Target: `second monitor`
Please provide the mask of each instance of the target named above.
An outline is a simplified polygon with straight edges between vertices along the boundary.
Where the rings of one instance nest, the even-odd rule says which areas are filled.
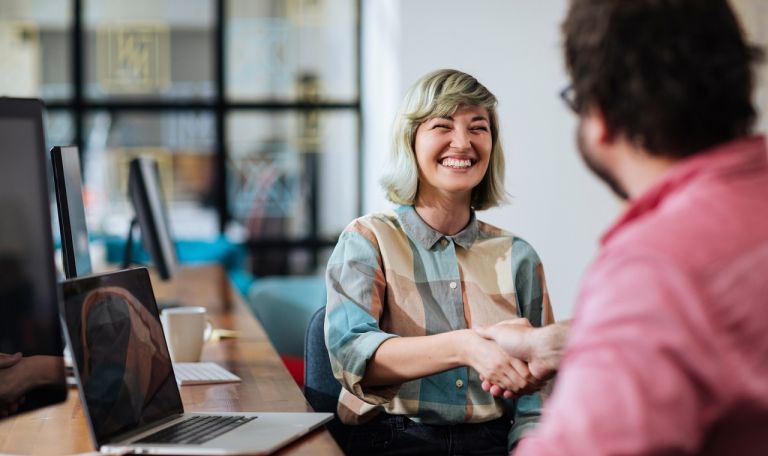
[[[89,240],[82,191],[82,182],[79,152],[76,146],[61,147],[57,146],[50,150],[53,168],[61,239],[63,267],[67,279],[91,274],[92,270],[89,246]]]
[[[177,252],[170,233],[168,218],[162,196],[157,163],[152,157],[143,156],[131,160],[129,169],[128,190],[128,195],[135,211],[135,216],[131,223],[127,240],[123,267],[129,267],[131,260],[134,227],[138,222],[141,232],[142,244],[149,253],[161,278],[166,280],[173,276],[178,266]]]

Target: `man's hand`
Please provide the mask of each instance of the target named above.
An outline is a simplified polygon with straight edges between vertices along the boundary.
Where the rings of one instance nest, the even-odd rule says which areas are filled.
[[[554,324],[541,328],[533,328],[527,320],[523,318],[508,320],[486,327],[474,327],[475,331],[481,336],[489,340],[495,341],[509,355],[524,361],[528,364],[529,371],[538,382],[543,382],[554,376],[565,344],[569,323]],[[483,389],[496,396],[503,394],[506,398],[510,396],[502,386],[487,378],[483,378]]]
[[[526,365],[533,378],[532,382],[536,382],[538,385],[543,384],[543,379],[538,376],[531,371],[529,363],[530,355],[530,348],[527,343],[527,335],[533,329],[528,320],[524,318],[517,318],[504,321],[488,327],[474,327],[475,331],[481,336],[487,339],[495,342],[509,355],[518,363],[522,363]],[[483,390],[489,392],[494,396],[502,396],[508,399],[516,396],[516,395],[485,377],[481,376]]]
[[[541,383],[533,376],[525,362],[509,356],[499,345],[492,341],[485,339],[470,331],[465,346],[466,364],[478,371],[482,380],[497,386],[505,391],[506,397],[516,397],[536,391],[541,387]]]

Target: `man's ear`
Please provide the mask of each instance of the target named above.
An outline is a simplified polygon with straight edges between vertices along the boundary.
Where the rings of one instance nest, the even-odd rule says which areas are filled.
[[[587,109],[586,114],[582,114],[582,124],[584,139],[590,144],[597,146],[603,146],[612,143],[614,139],[614,135],[609,126],[602,110],[596,106],[592,106]]]

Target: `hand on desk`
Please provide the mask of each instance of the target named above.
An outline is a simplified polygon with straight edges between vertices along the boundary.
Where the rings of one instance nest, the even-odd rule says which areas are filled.
[[[4,417],[16,412],[23,399],[19,386],[21,368],[17,367],[22,358],[22,354],[18,352],[13,354],[0,353],[0,417]]]
[[[518,318],[501,322],[491,326],[474,328],[477,333],[484,338],[497,344],[510,356],[525,363],[536,384],[540,387],[556,373],[567,335],[569,324],[565,323],[549,325],[542,328],[534,328],[526,318]],[[506,399],[520,395],[516,391],[511,391],[488,378],[483,377],[483,389],[495,396],[503,395]]]
[[[0,369],[3,369],[11,367],[16,364],[21,360],[22,356],[20,352],[16,352],[18,353],[10,354],[0,353]]]
[[[63,357],[38,355],[34,356],[23,357],[21,353],[8,354],[0,353],[0,416],[7,416],[16,412],[18,408],[24,401],[24,396],[28,391],[44,385],[63,383]]]

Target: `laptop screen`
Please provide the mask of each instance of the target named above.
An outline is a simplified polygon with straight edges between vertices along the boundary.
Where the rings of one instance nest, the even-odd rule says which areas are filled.
[[[169,416],[183,412],[182,402],[175,379],[148,273],[145,267],[99,275],[73,279],[62,282],[66,323],[82,396],[85,402],[87,415],[98,447],[117,435]]]

